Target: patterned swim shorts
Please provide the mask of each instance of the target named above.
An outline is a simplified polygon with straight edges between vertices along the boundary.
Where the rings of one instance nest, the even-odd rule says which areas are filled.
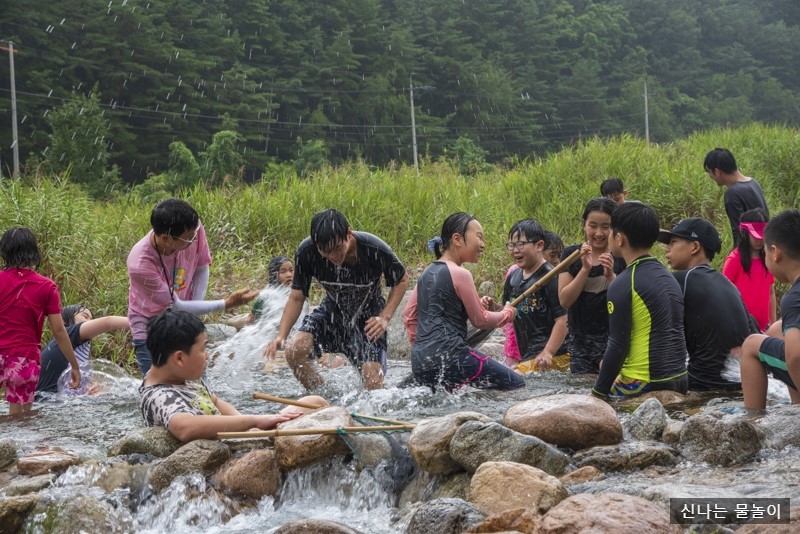
[[[34,359],[22,356],[4,355],[0,354],[0,387],[6,386],[6,399],[9,403],[20,404],[29,404],[33,402],[37,384],[40,374],[40,362]]]

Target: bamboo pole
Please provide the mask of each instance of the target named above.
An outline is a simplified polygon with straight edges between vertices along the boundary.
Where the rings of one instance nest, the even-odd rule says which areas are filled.
[[[253,392],[253,398],[259,400],[264,400],[272,402],[295,406],[308,409],[316,409],[324,407],[291,399],[276,396],[259,392]],[[352,413],[353,416],[385,423],[393,425],[401,425],[413,428],[416,424],[397,420],[356,413]]]
[[[408,431],[412,429],[407,425],[381,425],[362,427],[358,426],[350,427],[322,428],[309,428],[260,431],[238,432],[221,432],[217,434],[218,439],[258,438],[271,437],[296,436],[309,435],[328,435],[344,433],[358,433],[388,431]]]

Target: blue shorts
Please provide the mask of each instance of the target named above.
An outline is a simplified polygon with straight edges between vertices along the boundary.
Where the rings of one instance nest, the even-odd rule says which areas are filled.
[[[785,343],[783,339],[772,337],[767,337],[762,343],[759,349],[759,359],[767,371],[772,373],[773,377],[781,381],[790,387],[796,390],[797,388],[789,375],[785,360]]]

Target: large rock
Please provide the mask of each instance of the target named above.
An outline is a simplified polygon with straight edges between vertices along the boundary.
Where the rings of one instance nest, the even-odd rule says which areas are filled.
[[[499,533],[502,532],[517,532],[525,534],[538,534],[541,515],[527,508],[517,508],[487,517],[484,521],[466,531],[467,534]]]
[[[495,422],[485,423],[474,421],[468,421],[459,427],[450,442],[450,456],[469,472],[475,472],[480,465],[488,461],[506,461],[530,465],[555,476],[561,475],[569,464],[569,457],[554,447],[535,437],[519,433]]]
[[[469,491],[470,501],[486,514],[495,514],[517,508],[528,507],[542,514],[567,497],[567,491],[559,480],[539,469],[527,465],[509,462],[486,462],[479,467],[472,478]]]
[[[345,455],[351,452],[346,443],[337,435],[327,435],[313,434],[297,436],[279,436],[275,438],[275,450],[280,466],[287,470],[304,467],[336,455]],[[353,426],[353,422],[347,410],[340,407],[331,406],[305,414],[303,417],[280,424],[278,430],[330,428]]]
[[[100,487],[108,494],[117,489],[123,488],[134,492],[144,488],[148,465],[143,463],[131,464],[118,457],[100,461],[90,461],[81,465],[81,470],[85,485]]]
[[[578,466],[593,466],[605,472],[612,471],[629,471],[654,466],[671,466],[677,463],[678,459],[677,451],[668,445],[656,442],[625,442],[620,445],[602,446],[580,451],[573,456],[573,462]]]
[[[376,433],[362,433],[353,435],[347,438],[352,444],[354,451],[363,467],[368,467],[373,468],[384,462],[392,461],[392,447],[386,434]]]
[[[787,446],[792,445],[797,446],[800,442],[800,404],[781,406],[770,410],[770,412],[756,421],[756,425],[765,433],[765,440],[764,445],[769,448],[782,449]]]
[[[358,534],[360,532],[348,526],[337,522],[320,519],[303,519],[284,524],[273,532],[276,534]]]
[[[669,418],[660,438],[665,444],[676,446],[680,440],[680,435],[685,421],[681,421],[670,419]]]
[[[17,456],[17,448],[15,442],[11,440],[0,440],[0,470],[10,465],[12,465]]]
[[[208,475],[230,458],[230,449],[221,442],[209,440],[195,440],[181,447],[173,454],[157,463],[151,470],[149,481],[155,492],[158,493],[170,485],[173,480],[179,476],[198,472]]]
[[[215,483],[220,489],[249,498],[259,499],[265,496],[276,496],[281,487],[282,477],[274,449],[262,449],[249,452],[242,456],[231,460],[216,472]]]
[[[638,407],[626,422],[624,426],[633,438],[644,440],[656,440],[660,439],[666,425],[667,419],[667,414],[660,402],[655,397],[647,400]]]
[[[678,448],[682,456],[691,461],[700,461],[723,466],[741,465],[752,460],[761,448],[762,435],[750,421],[743,417],[724,417],[720,414],[710,413],[702,413],[690,417],[685,423],[681,431]]]
[[[621,442],[623,436],[622,427],[613,408],[602,400],[589,395],[560,394],[535,398],[512,405],[506,412],[503,419],[504,425],[518,432],[533,436],[560,447],[579,449],[600,445],[609,445]]]
[[[155,427],[147,427],[133,431],[114,443],[108,451],[108,456],[113,456],[133,454],[146,454],[154,456],[158,458],[164,458],[170,455],[180,448],[184,444],[179,440],[165,427],[161,426]]]
[[[476,412],[458,412],[440,417],[423,420],[417,424],[409,439],[408,446],[409,451],[420,469],[431,473],[448,475],[460,471],[463,467],[450,456],[450,444],[453,437],[460,426],[469,421],[478,421],[484,423],[491,422],[491,418]]]
[[[484,519],[485,515],[469,503],[459,499],[436,499],[423,504],[417,508],[409,523],[406,534],[460,534],[471,527],[479,523]]]
[[[16,496],[29,494],[38,492],[52,485],[56,479],[57,475],[51,473],[32,477],[20,477],[14,480],[6,486],[3,490],[7,496]]]
[[[41,447],[22,457],[17,460],[17,467],[20,475],[34,476],[49,473],[63,473],[69,466],[76,465],[79,461],[79,457],[75,454],[64,450],[59,447],[47,448]]]
[[[31,532],[49,532],[61,534],[76,534],[95,533],[124,534],[133,533],[134,529],[129,514],[126,510],[118,510],[111,503],[99,501],[87,495],[79,495],[66,498],[62,497],[56,500],[40,499],[38,505],[31,515],[32,519],[26,529]]]
[[[619,532],[628,532],[642,534],[678,533],[683,531],[676,525],[670,525],[668,512],[664,508],[639,497],[613,493],[592,494],[582,493],[565,499],[545,514],[541,521],[539,534],[569,534],[581,532],[594,533]]]
[[[4,498],[0,498],[0,534],[14,534],[19,531],[25,520],[38,503],[39,495],[24,495]]]
[[[402,509],[419,502],[430,500],[435,492],[442,483],[442,477],[425,471],[418,470],[414,476],[402,491],[399,497],[397,504],[398,508]]]
[[[800,532],[800,506],[795,506],[790,508],[789,514],[790,520],[790,524],[747,524],[737,529],[735,534],[795,534]]]

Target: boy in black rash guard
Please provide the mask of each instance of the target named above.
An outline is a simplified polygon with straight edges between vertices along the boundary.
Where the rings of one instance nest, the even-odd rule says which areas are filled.
[[[616,256],[622,256],[627,264],[626,269],[615,278],[608,288],[609,340],[592,393],[598,397],[639,395],[651,390],[671,390],[686,393],[688,384],[686,361],[687,354],[683,326],[684,308],[679,285],[675,279],[657,259],[648,254],[659,233],[658,217],[651,207],[640,202],[626,202],[615,211],[611,220],[611,252]]]
[[[369,233],[353,231],[344,215],[334,209],[327,209],[314,215],[311,222],[311,235],[300,243],[297,251],[291,292],[282,316],[277,337],[268,344],[264,352],[267,357],[274,359],[277,349],[281,347],[300,314],[314,277],[325,289],[326,295],[320,305],[307,315],[298,331],[285,349],[286,358],[296,378],[308,389],[314,389],[324,382],[309,358],[321,356],[323,351],[344,353],[361,372],[366,389],[378,389],[383,387],[387,347],[386,332],[389,321],[403,298],[408,282],[405,268],[391,248],[377,237]],[[381,294],[381,276],[391,289],[386,302]]]
[[[740,383],[726,380],[722,375],[728,357],[740,352],[743,341],[750,334],[758,331],[746,310],[739,291],[728,279],[709,265],[714,256],[721,250],[721,240],[715,227],[707,220],[700,218],[688,218],[681,221],[670,231],[659,232],[659,241],[667,244],[666,253],[667,260],[681,288],[685,306],[684,323],[686,342],[689,355],[688,373],[690,390],[721,390],[734,391],[742,389]],[[724,316],[719,313],[724,309]]]
[[[567,313],[559,304],[557,279],[553,277],[551,281],[534,294],[525,298],[517,307],[517,314],[513,322],[514,331],[521,355],[521,363],[514,368],[519,372],[524,373],[538,369],[549,369],[553,364],[553,357],[566,354],[564,343],[567,332]],[[544,239],[544,231],[539,223],[532,219],[525,219],[514,224],[509,232],[508,252],[512,255],[518,268],[509,275],[505,282],[502,298],[502,302],[511,301],[523,293],[553,268],[543,257]]]
[[[800,210],[787,210],[780,213],[769,221],[764,232],[765,247],[766,251],[765,262],[769,270],[779,282],[793,284],[781,300],[782,337],[771,337],[759,334],[749,336],[743,346],[741,368],[741,374],[745,408],[752,410],[762,410],[766,407],[767,387],[767,371],[787,385],[792,404],[800,404],[800,394],[797,388],[800,383]]]

